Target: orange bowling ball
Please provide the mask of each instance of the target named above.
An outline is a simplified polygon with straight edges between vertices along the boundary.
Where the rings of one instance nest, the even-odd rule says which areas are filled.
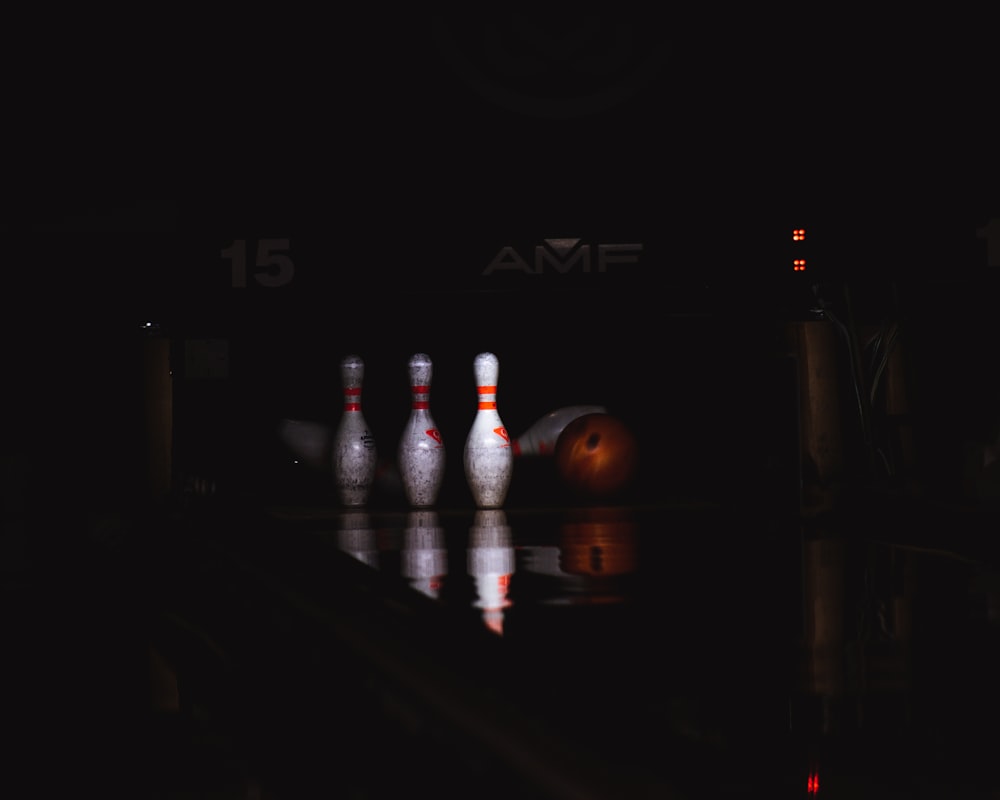
[[[620,419],[605,413],[590,413],[578,417],[567,424],[557,439],[554,452],[557,472],[564,484],[578,495],[595,500],[609,499],[623,491],[631,482],[638,466],[638,443],[631,431]]]

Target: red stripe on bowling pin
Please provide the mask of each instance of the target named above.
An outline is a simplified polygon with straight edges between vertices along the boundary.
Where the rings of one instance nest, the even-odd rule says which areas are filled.
[[[497,390],[497,385],[482,385],[477,387],[479,396],[478,409],[483,410],[497,410],[496,396]]]
[[[412,399],[411,408],[423,410],[429,409],[429,397],[430,387],[427,385],[413,385],[411,388]]]
[[[361,407],[360,401],[361,387],[345,387],[343,392],[344,398],[344,411],[353,412],[359,411]]]

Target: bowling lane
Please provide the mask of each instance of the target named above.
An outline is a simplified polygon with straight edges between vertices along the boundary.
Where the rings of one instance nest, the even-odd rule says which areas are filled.
[[[910,517],[801,524],[693,503],[689,505],[424,510],[407,512],[280,506],[242,526],[206,520],[196,539],[230,582],[230,597],[207,585],[212,601],[201,608],[196,585],[187,599],[228,655],[237,685],[254,686],[244,744],[271,762],[275,780],[323,771],[316,741],[299,751],[312,726],[347,701],[366,729],[394,732],[375,762],[439,763],[445,751],[450,788],[478,792],[484,775],[524,797],[735,797],[752,791],[802,797],[817,779],[831,798],[891,790],[886,796],[908,796],[929,784],[958,797],[979,797],[996,788],[987,756],[998,740],[976,722],[1000,710],[993,674],[1000,665],[996,554],[958,546],[965,521],[952,515],[950,546],[927,540]],[[334,726],[343,731],[358,724],[349,718]],[[277,729],[286,742],[273,748]]]

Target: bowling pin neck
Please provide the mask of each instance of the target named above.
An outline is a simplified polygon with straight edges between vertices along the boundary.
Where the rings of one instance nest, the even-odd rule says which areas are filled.
[[[477,389],[478,401],[477,414],[497,413],[497,386],[499,366],[497,357],[491,353],[481,353],[474,358],[474,376]]]
[[[499,365],[498,358],[493,353],[481,353],[474,358],[474,376],[477,387],[491,387],[494,394],[498,381]]]
[[[361,410],[361,392],[364,375],[364,364],[362,359],[355,355],[349,355],[341,361],[341,379],[343,388],[344,412],[356,412]]]
[[[408,364],[410,384],[415,387],[420,386],[429,387],[431,383],[432,371],[432,363],[430,357],[425,354],[420,353],[411,357]]]
[[[352,388],[361,388],[364,376],[364,364],[362,359],[357,356],[346,356],[341,363],[341,378],[342,384],[345,389]]]
[[[421,352],[412,356],[408,363],[408,367],[412,401],[411,408],[415,411],[424,411],[429,409],[429,399],[432,374],[432,363],[429,356]]]

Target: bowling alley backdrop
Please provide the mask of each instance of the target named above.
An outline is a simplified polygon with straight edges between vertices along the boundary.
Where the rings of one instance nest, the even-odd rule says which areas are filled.
[[[997,333],[981,277],[988,269],[988,219],[938,219],[939,241],[925,235],[919,259],[900,242],[776,209],[714,228],[717,222],[684,217],[654,224],[637,210],[622,220],[548,225],[541,214],[518,225],[470,225],[430,269],[393,272],[327,270],[327,257],[307,231],[266,238],[221,235],[214,243],[215,277],[229,305],[221,326],[212,315],[182,331],[169,331],[175,407],[174,491],[208,477],[217,489],[304,502],[334,501],[327,438],[341,421],[344,407],[339,364],[349,354],[364,359],[364,380],[358,397],[378,455],[370,503],[407,506],[399,472],[399,446],[413,409],[408,363],[415,354],[426,354],[433,367],[425,401],[446,454],[436,503],[449,507],[477,505],[462,456],[481,401],[473,367],[478,354],[493,353],[498,361],[494,406],[515,454],[508,491],[500,504],[649,503],[678,500],[759,504],[795,511],[827,511],[859,488],[909,492],[928,485],[956,496],[975,494],[977,443],[986,454],[997,425],[990,385],[976,365]],[[522,452],[518,441],[550,419],[550,430]],[[311,441],[280,436],[292,422],[315,435]],[[953,272],[950,281],[934,280],[939,263]],[[717,274],[706,274],[705,260],[717,259]],[[306,462],[317,447],[320,470]]]
[[[981,104],[970,103],[916,164],[866,137],[835,136],[830,121],[860,119],[887,142],[926,136],[905,94],[888,104],[871,79],[838,73],[839,88],[859,106],[850,111],[814,94],[825,51],[817,44],[787,68],[753,56],[762,40],[716,29],[700,41],[693,29],[664,43],[660,24],[636,29],[621,80],[583,84],[588,72],[495,86],[462,18],[378,31],[394,54],[376,89],[289,82],[279,96],[286,116],[257,118],[263,84],[225,95],[232,123],[205,144],[210,165],[187,183],[155,157],[129,181],[111,186],[102,168],[67,195],[38,176],[2,228],[10,245],[5,298],[12,348],[7,372],[20,385],[12,451],[35,461],[61,488],[93,497],[126,487],[155,502],[340,503],[333,474],[333,438],[346,410],[341,365],[348,356],[364,362],[358,396],[377,465],[366,504],[406,507],[397,453],[415,403],[407,365],[419,353],[433,365],[426,401],[446,457],[436,505],[474,506],[462,456],[481,401],[473,361],[484,352],[497,356],[496,410],[512,449],[554,413],[559,435],[516,455],[504,504],[730,502],[823,512],[860,489],[937,493],[972,501],[988,496],[997,459],[996,320],[1000,206],[973,137]],[[974,94],[975,74],[947,85],[949,104]],[[575,424],[566,410],[587,407],[604,416]],[[853,55],[874,68],[881,47]],[[370,64],[346,43],[338,58]]]
[[[434,507],[476,507],[464,462],[465,447],[481,403],[473,361],[485,352],[498,359],[494,403],[514,458],[503,507],[618,503],[721,502],[822,513],[861,490],[928,491],[975,503],[991,496],[990,469],[995,469],[997,399],[986,369],[997,331],[988,287],[995,284],[995,217],[942,217],[922,256],[906,262],[925,273],[903,276],[888,258],[903,245],[854,232],[866,247],[857,247],[846,232],[775,208],[718,231],[696,216],[667,223],[636,213],[611,221],[548,221],[544,214],[527,216],[516,224],[466,221],[463,235],[402,271],[381,272],[384,264],[401,264],[420,237],[411,230],[380,241],[378,260],[339,248],[313,209],[292,209],[269,220],[249,216],[191,232],[158,254],[146,233],[119,236],[101,267],[127,282],[134,258],[164,262],[127,289],[128,305],[87,319],[86,336],[74,337],[85,310],[51,318],[40,335],[53,355],[52,371],[23,360],[34,391],[72,398],[73,424],[42,404],[22,409],[44,437],[60,431],[59,452],[75,451],[89,463],[73,483],[96,496],[129,488],[156,504],[216,502],[341,505],[334,473],[333,439],[345,413],[343,359],[358,357],[364,377],[351,399],[363,413],[376,462],[364,505],[403,509],[410,505],[400,472],[399,449],[414,407],[410,359],[426,355],[432,371],[422,397],[445,455]],[[56,236],[44,253],[51,263],[74,258],[80,241],[98,241],[91,233]],[[955,279],[935,279],[934,269],[950,263]]]

